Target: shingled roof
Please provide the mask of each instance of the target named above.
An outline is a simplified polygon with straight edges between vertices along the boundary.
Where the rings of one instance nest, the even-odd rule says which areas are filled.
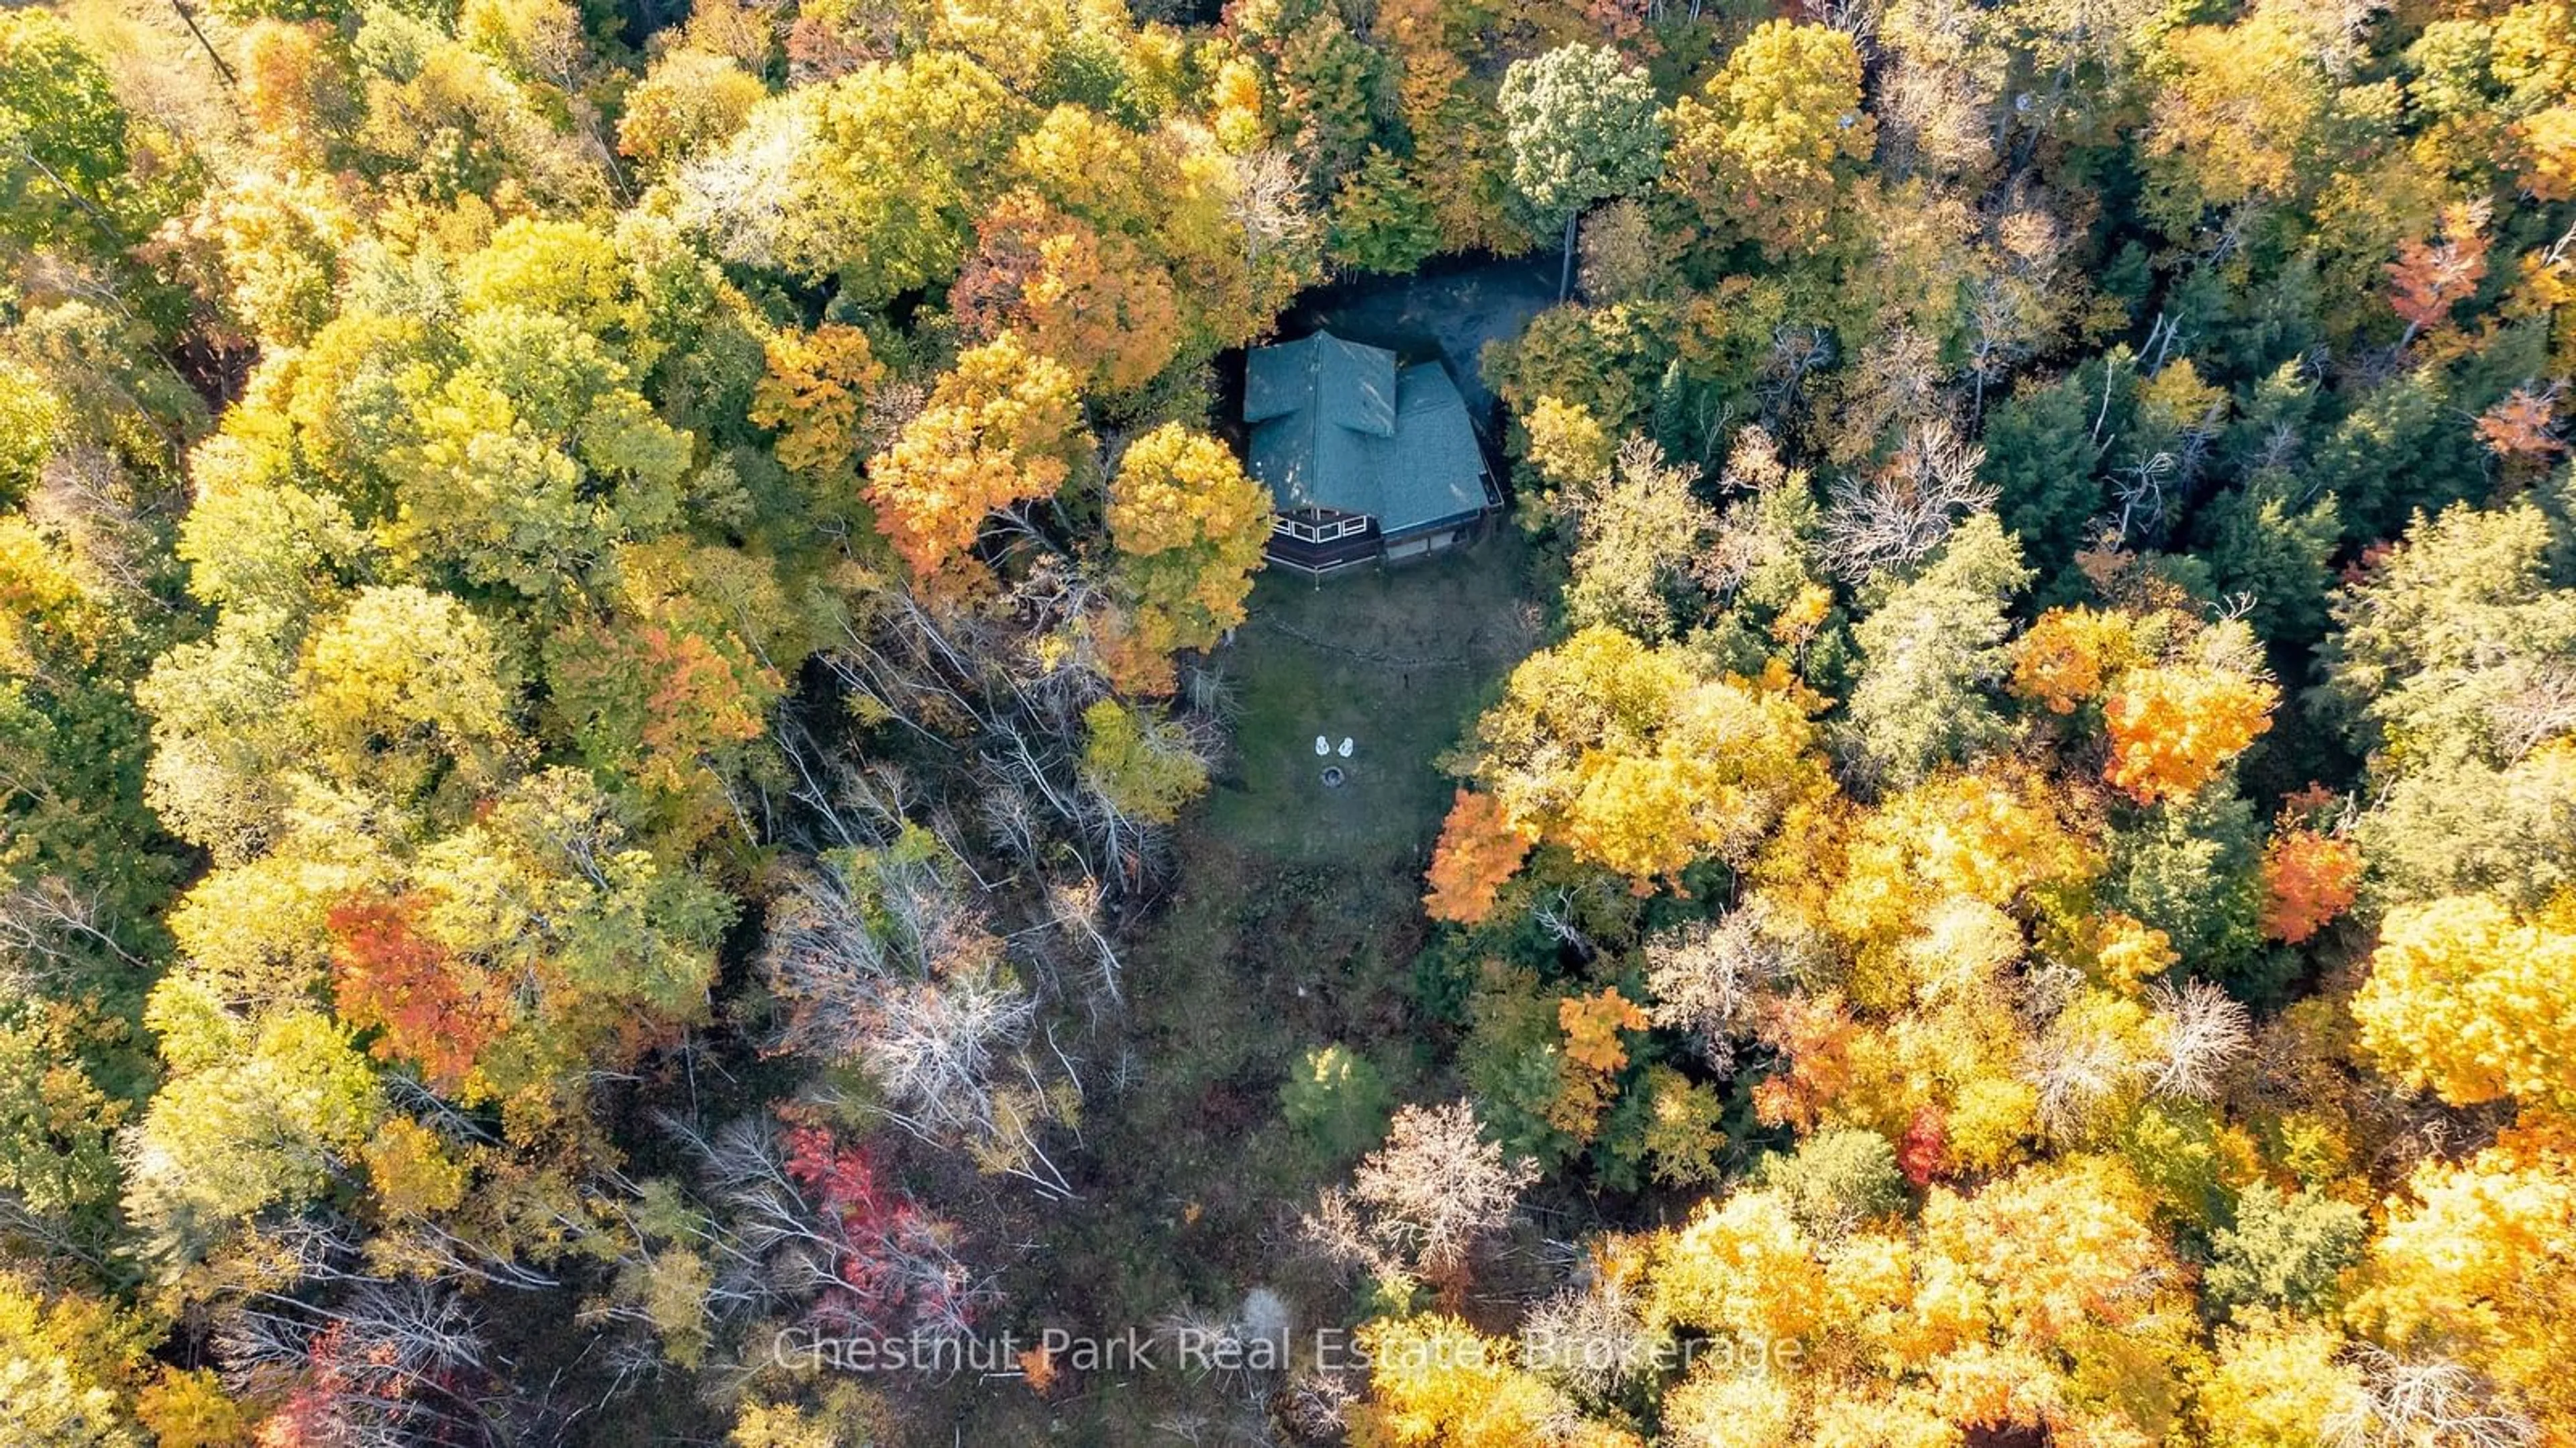
[[[1249,461],[1252,474],[1268,487],[1282,512],[1311,506],[1373,516],[1385,538],[1471,515],[1489,507],[1483,458],[1462,396],[1443,366],[1435,361],[1399,367],[1392,352],[1318,332],[1292,342],[1251,350],[1247,359],[1244,419],[1252,426]]]

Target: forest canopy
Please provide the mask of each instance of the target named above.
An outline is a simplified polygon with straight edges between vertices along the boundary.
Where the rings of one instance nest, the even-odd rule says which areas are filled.
[[[0,1435],[33,1448],[315,1448],[673,1442],[804,1448],[984,1441],[1891,1448],[2576,1448],[2576,287],[2576,7],[2567,0],[1691,0],[59,0],[0,13]],[[1534,299],[1480,354],[1437,357],[1481,400],[1508,515],[1462,555],[1376,579],[1262,579],[1279,499],[1243,462],[1242,353],[1360,298],[1460,278]],[[1283,1347],[1266,1366],[1121,1376],[1036,1345],[983,1374],[841,1372],[778,1342],[1032,1342],[1076,1312],[1096,1331]],[[1308,772],[1288,656],[1396,679],[1347,775],[1375,815],[1342,839]],[[1498,665],[1297,629],[1296,606],[1513,641]]]

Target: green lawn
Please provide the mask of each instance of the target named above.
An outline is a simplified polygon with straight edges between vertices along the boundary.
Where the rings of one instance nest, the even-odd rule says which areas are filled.
[[[1455,786],[1434,765],[1505,671],[1532,647],[1535,621],[1519,590],[1522,571],[1518,536],[1506,532],[1461,555],[1312,582],[1276,571],[1259,581],[1248,623],[1214,662],[1233,681],[1238,702],[1237,758],[1206,806],[1202,828],[1278,861],[1367,869],[1403,857],[1421,863]],[[1350,758],[1315,756],[1316,736],[1356,741]],[[1320,780],[1326,764],[1344,769],[1345,784],[1329,789]]]
[[[1454,786],[1434,765],[1536,639],[1537,617],[1524,600],[1521,541],[1507,532],[1460,556],[1313,583],[1279,574],[1260,581],[1248,623],[1216,658],[1237,700],[1236,755],[1176,834],[1178,873],[1169,897],[1128,956],[1125,1073],[1095,1062],[1083,1131],[1081,1201],[1036,1215],[1033,1240],[1006,1277],[1003,1319],[1026,1339],[1051,1326],[1077,1332],[1151,1324],[1185,1305],[1230,1310],[1252,1286],[1270,1286],[1315,1313],[1336,1300],[1288,1240],[1296,1211],[1348,1163],[1323,1160],[1279,1120],[1277,1094],[1289,1067],[1307,1048],[1339,1040],[1376,1058],[1402,1093],[1420,1089],[1420,1042],[1405,1015],[1411,960],[1428,934],[1419,903],[1421,875]],[[915,1441],[1022,1442],[1130,1445],[1172,1440],[1153,1427],[1174,1414],[1241,1412],[1241,1399],[1170,1372],[1070,1382],[1050,1404],[1010,1380],[952,1385],[943,1417],[916,1423]],[[1316,734],[1357,741],[1350,759],[1315,757]],[[1343,766],[1348,782],[1329,790],[1318,779],[1326,762]]]

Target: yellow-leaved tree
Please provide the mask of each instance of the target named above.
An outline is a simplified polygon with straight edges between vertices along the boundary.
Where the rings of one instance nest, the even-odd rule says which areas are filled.
[[[1551,1386],[1514,1362],[1511,1342],[1483,1336],[1459,1318],[1436,1314],[1378,1321],[1361,1330],[1357,1341],[1370,1362],[1372,1396],[1354,1412],[1350,1428],[1354,1448],[1517,1448],[1551,1440],[1550,1424],[1570,1415],[1568,1404]]]
[[[2411,1200],[2396,1207],[2367,1267],[2372,1286],[2355,1305],[2352,1314],[2394,1345],[2417,1345],[2456,1357],[2515,1387],[2543,1421],[2560,1429],[2576,1421],[2576,1134],[2562,1121],[2518,1127],[2463,1164],[2428,1163],[2410,1181]],[[2540,1443],[2564,1442],[2543,1432]]]
[[[1774,258],[1810,253],[1826,240],[1838,189],[1875,151],[1875,121],[1862,107],[1860,56],[1850,36],[1829,26],[1776,21],[1757,27],[1698,96],[1677,101],[1671,120],[1674,137],[1664,186],[1693,205],[1710,232],[1753,241]]]
[[[875,357],[865,331],[845,324],[826,323],[811,331],[786,330],[773,334],[765,344],[767,370],[755,388],[749,415],[752,421],[777,432],[776,457],[790,470],[819,479],[851,477],[865,442],[863,426],[868,395],[884,378],[886,369]]]
[[[1651,647],[1612,627],[1594,626],[1524,661],[1510,677],[1503,700],[1478,720],[1475,774],[1508,818],[1584,861],[1629,877],[1639,888],[1705,858],[1745,859],[1791,801],[1823,784],[1805,708],[1793,694],[1710,673],[1701,658],[1678,646]]]
[[[1156,428],[1129,446],[1110,485],[1107,514],[1125,612],[1106,649],[1112,676],[1120,685],[1152,693],[1167,693],[1174,684],[1168,654],[1177,649],[1207,649],[1242,622],[1253,575],[1260,567],[1271,518],[1269,494],[1246,475],[1232,452],[1216,439],[1173,423]]]
[[[2576,978],[2576,897],[2562,896],[2532,918],[2523,919],[2493,897],[2470,894],[2399,906],[2387,912],[2368,976],[2351,1004],[2364,1048],[2385,1070],[2456,1105],[2471,1105],[2510,1096],[2529,1108],[2576,1114],[2576,998],[2568,988]]]

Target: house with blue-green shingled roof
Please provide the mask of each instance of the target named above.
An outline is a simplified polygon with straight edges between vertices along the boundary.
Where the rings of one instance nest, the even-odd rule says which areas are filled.
[[[1250,431],[1249,470],[1272,494],[1276,519],[1267,554],[1276,563],[1316,575],[1368,562],[1416,557],[1467,542],[1502,504],[1463,398],[1441,361],[1400,365],[1394,353],[1318,331],[1296,341],[1253,349],[1247,354],[1244,417]]]

